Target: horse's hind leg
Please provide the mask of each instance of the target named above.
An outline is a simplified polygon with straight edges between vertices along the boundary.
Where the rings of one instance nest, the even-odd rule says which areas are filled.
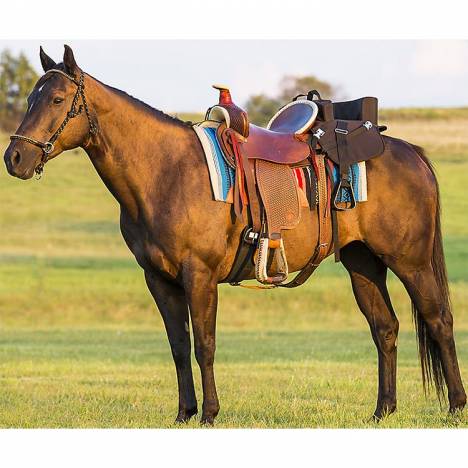
[[[342,262],[348,271],[351,278],[354,295],[360,309],[368,321],[371,333],[378,352],[379,383],[377,404],[373,417],[378,420],[396,410],[396,383],[397,349],[396,345],[399,325],[392,306],[386,285],[387,268],[362,242],[353,242],[341,250],[341,256]]]
[[[166,329],[176,369],[179,395],[179,408],[176,422],[186,422],[197,413],[197,404],[193,380],[191,364],[191,348],[189,328],[188,306],[183,289],[175,284],[170,283],[159,275],[145,272],[145,276],[148,287],[156,302],[162,316]]]
[[[412,300],[416,315],[417,327],[419,338],[419,350],[423,367],[423,377],[428,381],[432,376],[439,397],[443,392],[444,378],[447,385],[450,411],[453,412],[464,407],[466,403],[466,397],[461,378],[457,358],[453,332],[453,319],[448,300],[444,301],[444,293],[438,285],[432,266],[428,265],[419,269],[409,268],[402,259],[395,265],[388,265],[401,280],[405,286]]]

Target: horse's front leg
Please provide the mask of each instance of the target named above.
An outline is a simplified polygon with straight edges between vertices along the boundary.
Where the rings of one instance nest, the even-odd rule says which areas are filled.
[[[184,272],[184,286],[190,311],[194,337],[195,355],[201,371],[203,394],[203,410],[201,420],[201,424],[212,424],[219,411],[219,403],[217,395],[213,366],[214,362],[217,303],[218,298],[217,283],[214,272],[200,261],[187,267]]]
[[[175,284],[169,282],[159,275],[149,272],[145,272],[145,276],[148,287],[155,300],[163,319],[166,329],[176,369],[178,383],[179,397],[179,408],[176,422],[186,422],[197,413],[197,404],[193,380],[190,355],[191,353],[191,346],[189,328],[188,306],[183,288]]]

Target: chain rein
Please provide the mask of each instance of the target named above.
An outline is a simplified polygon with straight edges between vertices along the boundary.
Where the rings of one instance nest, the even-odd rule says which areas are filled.
[[[54,150],[54,144],[67,125],[70,119],[74,118],[81,114],[84,107],[89,126],[89,132],[92,136],[97,133],[97,129],[96,125],[91,118],[88,105],[85,94],[84,74],[81,70],[78,83],[75,78],[57,69],[52,69],[46,73],[58,73],[66,77],[72,81],[77,85],[77,90],[73,99],[71,107],[62,123],[48,141],[44,142],[23,135],[15,134],[10,136],[10,140],[21,140],[41,148],[43,153],[40,163],[35,169],[35,172],[39,178],[42,174],[45,164],[48,160],[50,155]],[[79,106],[77,111],[78,100],[81,97],[83,104]]]

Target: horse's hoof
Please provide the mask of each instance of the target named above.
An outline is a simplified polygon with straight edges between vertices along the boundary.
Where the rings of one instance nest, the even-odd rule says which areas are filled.
[[[202,416],[201,420],[200,421],[200,425],[210,427],[214,426],[214,416]]]
[[[463,392],[458,398],[449,398],[450,402],[450,406],[449,411],[452,414],[458,414],[462,412],[466,404],[466,396]]]
[[[378,424],[382,421],[383,417],[378,415],[379,414],[374,413],[374,414],[366,419],[362,419],[363,423],[372,424]]]
[[[396,405],[386,405],[381,409],[377,409],[374,413],[371,418],[373,422],[378,423],[385,419],[389,416],[396,411]]]
[[[457,417],[461,416],[463,414],[463,410],[465,405],[461,405],[461,406],[454,407],[450,407],[449,411],[449,415]]]
[[[175,421],[175,423],[187,423],[198,411],[196,406],[195,408],[189,409],[179,410],[179,412]]]

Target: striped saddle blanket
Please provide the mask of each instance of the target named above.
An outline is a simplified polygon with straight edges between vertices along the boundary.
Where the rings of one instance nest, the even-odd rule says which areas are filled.
[[[228,203],[233,203],[233,193],[235,177],[235,170],[228,165],[224,157],[216,135],[217,122],[203,122],[203,124],[197,124],[192,127],[197,135],[203,147],[208,167],[213,194],[215,200]],[[315,171],[312,165],[306,167],[293,169],[295,174],[299,190],[299,195],[301,198],[303,206],[310,206],[315,205],[317,200],[316,193],[317,188]],[[351,165],[349,172],[349,179],[352,185],[356,202],[362,202],[367,201],[367,188],[366,169],[365,162],[361,162]],[[327,159],[328,169],[328,173],[331,180],[328,182],[335,187],[338,183],[339,179],[339,172],[338,167],[331,160]],[[349,202],[349,196],[345,190],[337,201],[342,202]]]

